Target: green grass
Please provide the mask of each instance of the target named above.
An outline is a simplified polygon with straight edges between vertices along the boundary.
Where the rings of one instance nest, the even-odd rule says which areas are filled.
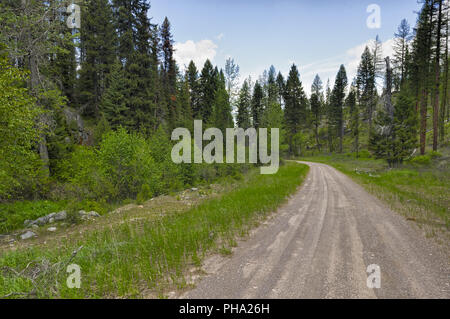
[[[41,200],[37,201],[26,201],[0,204],[0,234],[7,233],[20,228],[24,228],[24,220],[33,220],[48,214],[64,210],[67,203],[62,201],[61,202],[57,202],[45,200]]]
[[[5,252],[0,255],[0,297],[13,292],[28,292],[35,290],[35,297],[90,298],[113,297],[142,297],[156,291],[156,296],[162,296],[167,287],[182,289],[188,285],[185,278],[187,267],[194,265],[200,265],[204,257],[212,252],[228,254],[235,245],[237,236],[244,236],[270,213],[286,200],[286,197],[294,192],[304,179],[308,171],[306,165],[288,164],[280,168],[276,175],[260,175],[258,170],[254,170],[242,181],[237,188],[217,198],[206,201],[187,211],[137,223],[127,223],[108,229],[97,230],[80,240],[67,240],[58,247],[35,247],[22,250]],[[74,249],[84,245],[73,261],[81,267],[82,275],[81,289],[68,289],[65,283],[67,275],[64,268],[53,266],[53,274],[56,268],[61,269],[59,275],[51,275],[52,271],[41,271],[33,286],[32,281],[22,276],[13,275],[11,269],[18,271],[24,270],[30,261],[38,261],[41,270],[47,268],[41,265],[53,265],[60,262],[63,267]],[[24,273],[37,268],[33,264]]]
[[[424,227],[428,235],[432,235],[437,231],[442,231],[447,234],[450,229],[450,169],[448,164],[441,164],[438,158],[433,161],[433,157],[424,163],[417,161],[410,162],[397,169],[389,169],[384,161],[367,158],[357,159],[350,154],[346,155],[325,156],[306,158],[302,158],[303,160],[326,163],[334,167],[352,178],[373,194],[388,204],[395,211],[399,212],[408,219],[416,222],[420,227]]]

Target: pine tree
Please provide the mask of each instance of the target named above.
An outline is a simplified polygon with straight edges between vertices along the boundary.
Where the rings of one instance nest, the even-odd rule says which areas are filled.
[[[450,116],[448,100],[448,91],[449,69],[449,35],[449,14],[450,8],[448,2],[445,8],[445,44],[446,42],[445,49],[445,54],[443,55],[444,63],[444,69],[442,91],[442,95],[440,111],[440,125],[439,130],[441,143],[443,143],[445,138],[445,125],[446,113],[447,115],[447,121],[450,121]]]
[[[300,153],[301,146],[296,141],[299,137],[298,135],[301,131],[301,127],[305,124],[306,118],[307,99],[302,87],[298,70],[295,64],[293,64],[289,73],[288,79],[287,79],[284,92],[285,110],[284,114],[285,116],[285,120],[287,139],[289,146],[289,153],[292,155],[296,155]]]
[[[432,41],[433,19],[433,0],[425,0],[422,8],[419,14],[416,31],[416,36],[413,45],[413,62],[416,73],[414,76],[415,84],[413,84],[417,89],[418,94],[417,101],[419,107],[420,119],[420,154],[425,154],[427,124],[428,101],[430,85],[431,69],[431,51]]]
[[[111,72],[107,78],[107,88],[103,94],[100,109],[102,117],[106,119],[112,128],[116,129],[120,126],[128,127],[131,125],[128,114],[129,110],[127,104],[127,91],[125,75],[121,62],[118,60],[112,65]]]
[[[342,64],[336,77],[335,84],[331,94],[330,113],[332,126],[334,131],[335,136],[339,137],[339,152],[342,153],[343,151],[344,120],[343,117],[343,107],[346,87],[348,82],[345,68]]]
[[[245,80],[240,91],[239,96],[237,103],[237,125],[239,128],[248,129],[251,125],[250,117],[251,103],[252,98],[250,86],[248,80]]]
[[[231,111],[231,107],[228,93],[226,87],[226,82],[224,74],[221,70],[219,76],[217,83],[217,87],[215,93],[215,97],[213,107],[213,116],[212,114],[213,122],[213,126],[220,129],[222,132],[226,132],[226,128],[230,128],[234,127],[233,122]]]
[[[409,43],[412,37],[411,35],[410,26],[405,18],[403,19],[400,24],[396,33],[395,32],[394,47],[394,56],[393,62],[395,69],[395,75],[394,73],[395,81],[395,85],[398,91],[400,89],[406,79],[407,69],[407,59]]]
[[[201,94],[200,89],[198,73],[198,71],[194,62],[190,61],[186,74],[187,74],[187,79],[189,84],[190,92],[191,105],[193,113],[193,117],[197,119],[201,118],[200,99]]]
[[[376,97],[375,74],[375,67],[373,63],[374,59],[368,47],[366,47],[361,57],[361,61],[358,67],[357,74],[357,80],[356,80],[358,91],[358,98],[360,106],[365,113],[365,119],[368,120],[369,126],[369,135],[371,134],[372,128],[373,113],[375,109],[376,103]]]
[[[212,112],[212,107],[214,103],[215,98],[216,82],[216,74],[212,64],[208,59],[205,63],[201,73],[199,81],[200,85],[200,94],[198,110],[194,114],[205,122],[209,122]]]
[[[321,123],[322,117],[324,110],[324,99],[322,90],[323,90],[322,82],[319,76],[320,75],[316,75],[313,82],[311,89],[311,93],[310,102],[312,117],[312,123],[314,127],[314,131],[316,142],[319,152],[321,151],[321,146],[319,136],[319,127]]]
[[[178,111],[179,117],[176,126],[188,128],[192,131],[193,127],[193,119],[191,102],[190,87],[189,83],[188,74],[185,74],[184,79],[178,83],[178,95],[177,100],[179,112]]]
[[[440,63],[441,55],[441,41],[442,37],[443,15],[443,0],[435,0],[434,4],[438,4],[437,13],[437,22],[435,32],[436,44],[435,53],[435,60],[434,64],[435,70],[434,89],[433,112],[433,151],[437,151],[438,147],[438,140],[439,132],[438,134],[439,124],[439,106],[440,84],[440,79],[441,67]]]
[[[352,85],[348,96],[346,100],[346,105],[348,106],[350,115],[350,124],[349,126],[353,140],[353,150],[358,158],[359,154],[359,136],[360,130],[359,115],[360,117],[359,111],[359,107],[357,103],[357,89],[355,81]]]
[[[285,81],[283,75],[279,72],[276,79],[276,82],[278,86],[278,94],[279,104],[282,105],[283,105],[283,100],[285,89]]]
[[[114,28],[113,12],[108,0],[89,0],[83,8],[82,14],[84,19],[80,29],[81,37],[81,66],[79,78],[79,102],[85,115],[96,117],[99,115],[99,108],[102,95],[106,87],[106,78],[115,59],[115,49],[117,40]]]
[[[257,129],[260,128],[262,123],[263,117],[264,108],[263,103],[263,89],[259,82],[260,81],[256,81],[254,88],[253,93],[251,104],[252,126],[253,127]]]
[[[320,123],[320,119],[321,115],[320,112],[321,106],[319,97],[316,92],[312,93],[310,98],[310,102],[312,117],[312,123],[311,123],[314,127],[314,131],[316,143],[317,147],[320,153],[321,147],[319,139],[319,134],[318,130]]]
[[[177,72],[178,74],[176,63],[174,59],[173,38],[171,31],[171,25],[167,17],[166,17],[160,29],[161,46],[162,58],[162,64],[161,71],[163,88],[168,111],[167,118],[168,122],[170,123],[169,126],[173,128],[173,124],[176,120],[177,116],[176,111],[177,106],[176,97],[176,90]]]

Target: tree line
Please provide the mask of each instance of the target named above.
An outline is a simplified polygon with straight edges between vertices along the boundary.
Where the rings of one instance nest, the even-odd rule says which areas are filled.
[[[239,79],[239,67],[232,58],[227,60],[223,70],[208,61],[198,66],[192,61],[182,68],[175,61],[172,29],[168,17],[159,25],[152,21],[150,3],[146,0],[80,0],[82,22],[79,29],[71,30],[66,26],[68,0],[4,0],[0,5],[0,47],[2,98],[2,158],[11,158],[1,164],[3,195],[0,188],[0,198],[15,198],[9,188],[34,187],[26,193],[45,192],[43,183],[28,183],[24,175],[59,181],[67,180],[61,164],[74,157],[80,145],[100,150],[103,137],[112,132],[136,134],[146,139],[169,141],[171,131],[177,127],[192,128],[194,119],[201,119],[208,126],[223,129],[236,126],[246,129],[252,127],[281,128],[281,151],[289,157],[313,153],[340,153],[348,151],[358,154],[367,149],[377,157],[384,158],[394,167],[413,154],[417,146],[424,155],[428,128],[432,128],[432,144],[435,151],[445,140],[445,124],[449,119],[448,94],[448,2],[440,0],[424,0],[414,29],[405,20],[401,21],[395,36],[394,56],[383,60],[382,43],[378,37],[363,51],[355,79],[348,79],[345,66],[339,68],[333,85],[328,81],[325,87],[318,74],[313,81],[309,98],[305,93],[297,65],[292,65],[286,78],[272,66],[257,79]],[[30,173],[17,177],[22,166]],[[34,164],[39,163],[42,169],[36,170]],[[108,140],[119,142],[117,136]],[[383,82],[381,93],[377,86]]]

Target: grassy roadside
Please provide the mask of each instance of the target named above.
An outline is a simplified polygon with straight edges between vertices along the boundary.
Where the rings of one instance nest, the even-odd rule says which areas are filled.
[[[184,274],[188,266],[201,264],[202,259],[209,253],[216,252],[228,253],[231,247],[235,245],[237,236],[244,236],[273,210],[286,200],[286,196],[293,193],[302,182],[308,171],[306,166],[295,164],[288,164],[280,168],[276,175],[260,175],[255,171],[236,188],[220,197],[206,201],[187,211],[163,216],[159,218],[114,226],[110,229],[97,230],[80,239],[68,239],[57,248],[35,247],[15,251],[5,252],[0,255],[0,297],[12,293],[23,293],[34,292],[34,295],[11,295],[11,297],[23,296],[28,297],[94,298],[107,297],[141,297],[151,291],[163,293],[167,287],[183,288],[187,286]],[[67,273],[65,268],[68,263],[76,263],[81,267],[82,281],[80,289],[69,289],[66,284]],[[81,250],[70,260],[73,251],[82,246]]]
[[[439,239],[448,241],[450,226],[450,169],[448,165],[437,160],[425,166],[405,164],[400,169],[389,169],[384,161],[367,158],[359,159],[349,155],[334,155],[303,158],[300,160],[325,163],[334,167],[350,177],[360,184],[369,192],[388,204],[391,208],[417,224],[420,228],[424,230],[427,237],[435,237],[438,233],[444,237]]]

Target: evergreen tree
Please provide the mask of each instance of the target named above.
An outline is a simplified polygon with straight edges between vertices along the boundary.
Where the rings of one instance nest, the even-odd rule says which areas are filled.
[[[262,123],[263,117],[264,108],[263,103],[263,89],[259,82],[260,81],[256,81],[254,88],[253,93],[251,104],[252,124],[253,127],[257,129],[260,128]]]
[[[129,120],[127,101],[127,91],[125,75],[121,62],[118,60],[112,65],[111,72],[107,78],[107,88],[102,97],[101,106],[101,110],[102,118],[106,119],[112,128],[116,129],[120,126],[129,127],[131,124]]]
[[[200,89],[198,73],[198,71],[196,67],[194,62],[191,60],[188,67],[187,72],[186,72],[190,90],[190,95],[191,105],[193,113],[193,117],[199,119],[197,118],[201,118],[200,101],[201,94]]]
[[[374,112],[376,104],[376,98],[375,73],[375,67],[373,63],[374,59],[368,47],[366,47],[361,57],[361,61],[358,67],[357,74],[357,80],[356,80],[358,91],[358,98],[360,106],[365,114],[365,118],[369,124],[369,136],[372,129],[373,112]]]
[[[346,87],[348,82],[345,68],[342,64],[336,77],[335,84],[331,94],[330,113],[331,121],[335,136],[339,137],[339,152],[342,153],[343,151],[344,120],[343,117],[343,107]]]
[[[197,112],[194,112],[194,115],[199,116],[205,122],[209,122],[212,112],[212,107],[214,103],[215,98],[216,82],[216,73],[211,63],[208,59],[205,63],[200,76],[200,90],[199,106]]]
[[[188,74],[185,74],[184,80],[178,82],[178,95],[177,100],[179,112],[178,111],[179,116],[178,120],[176,124],[177,127],[182,127],[189,128],[192,132],[193,126],[193,119],[191,102],[190,87],[189,83]]]
[[[174,59],[173,38],[171,31],[171,25],[167,17],[166,17],[161,27],[160,32],[161,43],[162,63],[161,71],[162,77],[162,81],[165,98],[167,105],[167,113],[168,119],[167,119],[170,124],[169,126],[173,128],[173,124],[176,120],[177,116],[176,112],[177,108],[176,94],[177,68],[176,63]]]
[[[323,102],[324,104],[323,91],[322,93],[323,88],[321,79],[320,79],[319,75],[316,75],[313,82],[311,89],[310,106],[311,107],[312,119],[311,123],[314,127],[314,131],[316,142],[319,152],[321,151],[321,145],[319,137],[319,127],[321,123],[324,107]]]
[[[298,142],[298,135],[301,131],[301,127],[305,124],[306,116],[307,99],[302,87],[298,70],[295,64],[293,64],[289,73],[288,79],[287,79],[284,92],[285,110],[284,114],[286,127],[287,139],[289,146],[289,153],[292,155],[297,155],[300,153],[301,147]]]
[[[438,140],[439,132],[438,134],[439,124],[439,108],[440,88],[440,84],[441,67],[440,63],[441,59],[441,47],[443,20],[443,0],[435,0],[434,4],[437,5],[436,13],[437,15],[437,19],[435,31],[436,44],[435,51],[434,71],[435,75],[434,84],[433,109],[433,151],[437,151],[438,147]]]
[[[428,104],[431,72],[431,51],[432,41],[433,19],[433,0],[425,0],[419,15],[416,31],[416,36],[413,43],[413,63],[416,67],[417,73],[414,78],[418,92],[418,97],[417,99],[420,110],[420,151],[422,155],[425,154],[427,123]]]
[[[248,80],[245,80],[240,91],[239,96],[237,103],[237,126],[240,128],[247,129],[251,126],[250,115],[252,98],[250,86]]]
[[[111,66],[115,62],[116,35],[114,27],[113,12],[108,0],[88,0],[82,9],[83,22],[80,30],[81,36],[80,40],[81,66],[79,78],[79,102],[85,115],[96,117],[99,115],[99,108],[102,95],[106,87],[106,78],[110,71]]]
[[[359,111],[359,107],[357,103],[357,89],[355,81],[352,85],[348,96],[346,100],[346,104],[349,109],[350,117],[350,123],[349,127],[351,131],[351,135],[353,139],[353,151],[356,152],[356,157],[358,157],[359,151],[359,133],[360,129],[359,116],[360,116]]]
[[[277,76],[276,81],[278,88],[278,94],[279,104],[282,105],[283,103],[283,98],[285,90],[285,81],[283,76],[280,71]]]
[[[222,132],[226,132],[226,128],[230,128],[234,127],[233,122],[231,111],[231,107],[228,93],[226,87],[226,82],[224,74],[221,70],[219,76],[217,83],[217,88],[215,93],[215,97],[213,107],[213,126],[220,129]]]
[[[320,112],[321,106],[319,97],[316,92],[312,93],[310,98],[310,102],[312,117],[312,123],[311,123],[314,127],[314,131],[316,143],[317,147],[320,153],[321,147],[319,139],[319,133],[318,131],[320,123],[320,119],[321,115]]]
[[[412,37],[411,35],[410,26],[405,18],[403,19],[400,24],[396,33],[395,32],[394,47],[394,58],[393,62],[395,67],[395,72],[394,76],[395,78],[395,86],[399,91],[406,78],[407,70],[407,59],[409,43]]]

